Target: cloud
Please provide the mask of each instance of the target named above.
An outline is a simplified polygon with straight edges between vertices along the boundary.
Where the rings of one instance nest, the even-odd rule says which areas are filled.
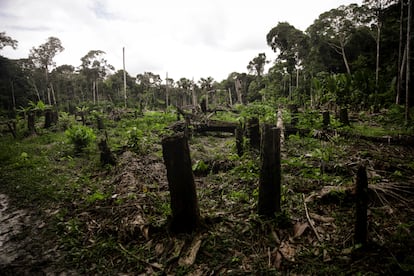
[[[133,76],[146,71],[150,71],[164,77],[167,70],[171,78],[178,79],[182,77],[196,78],[211,76],[218,80],[225,78],[233,71],[246,72],[247,63],[260,53],[265,52],[268,57],[275,58],[266,43],[266,33],[280,21],[286,21],[304,31],[321,12],[355,1],[343,0],[323,0],[313,1],[291,0],[287,1],[271,0],[242,1],[230,0],[177,0],[173,1],[159,0],[144,1],[126,0],[46,0],[28,1],[24,0],[0,0],[0,23],[8,35],[19,41],[19,47],[15,51],[6,46],[0,54],[12,58],[20,58],[27,57],[31,48],[36,47],[45,42],[49,36],[59,37],[66,50],[54,58],[58,65],[65,64],[80,65],[80,58],[90,50],[105,50],[107,61],[118,69],[122,69],[122,47],[126,47],[126,57],[127,71]]]

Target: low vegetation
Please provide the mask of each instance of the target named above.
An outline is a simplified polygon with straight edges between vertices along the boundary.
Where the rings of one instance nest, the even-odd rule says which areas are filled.
[[[202,224],[194,234],[173,235],[167,230],[171,214],[166,173],[162,158],[160,140],[173,132],[169,126],[176,122],[178,116],[173,109],[166,112],[147,112],[135,118],[134,112],[122,109],[116,122],[106,113],[100,114],[106,128],[99,130],[95,115],[86,116],[86,127],[69,115],[51,129],[43,130],[41,118],[37,119],[38,134],[27,136],[24,125],[18,122],[17,139],[3,130],[0,140],[1,192],[8,195],[12,207],[28,211],[30,223],[8,244],[29,244],[12,265],[0,267],[4,273],[64,272],[88,274],[144,273],[153,274],[203,274],[296,273],[300,274],[377,273],[413,273],[414,226],[411,222],[413,198],[412,194],[414,163],[413,146],[388,144],[364,140],[364,136],[407,135],[411,132],[404,127],[387,130],[386,121],[390,119],[390,111],[369,119],[357,113],[364,121],[352,121],[351,125],[343,127],[333,117],[330,132],[323,132],[318,114],[300,112],[298,126],[307,130],[308,135],[292,134],[285,137],[282,147],[282,213],[270,220],[257,216],[258,185],[260,162],[258,150],[248,148],[248,141],[244,142],[245,153],[238,157],[234,135],[193,134],[189,142],[202,220]],[[353,241],[354,221],[354,187],[356,170],[361,163],[365,164],[368,172],[370,189],[369,222],[369,247],[362,249]],[[262,122],[275,122],[275,108],[257,105],[243,108],[238,116],[231,119],[231,113],[218,113],[217,118],[245,122],[251,117],[259,116]],[[116,156],[117,164],[102,167],[95,137],[107,138],[109,146]],[[350,139],[334,132],[341,133],[358,134],[359,139]],[[292,116],[288,111],[284,111],[285,125]],[[27,242],[27,236],[35,233],[36,239]]]

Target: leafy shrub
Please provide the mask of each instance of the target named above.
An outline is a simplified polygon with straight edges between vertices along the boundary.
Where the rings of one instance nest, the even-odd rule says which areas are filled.
[[[127,131],[127,146],[132,150],[137,153],[146,153],[149,147],[148,138],[142,130],[137,128],[138,127],[134,127]]]
[[[65,131],[66,136],[69,138],[70,142],[74,144],[75,150],[75,152],[81,152],[90,144],[96,140],[96,136],[91,128],[81,125],[76,125],[71,127]]]

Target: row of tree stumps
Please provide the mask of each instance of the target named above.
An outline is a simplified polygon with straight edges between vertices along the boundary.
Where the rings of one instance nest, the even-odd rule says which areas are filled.
[[[189,147],[187,137],[183,134],[173,135],[162,140],[163,156],[167,171],[167,176],[170,193],[171,202],[172,218],[170,224],[170,230],[175,233],[186,233],[194,231],[200,223],[200,214],[190,155]],[[263,124],[261,131],[261,136],[258,119],[248,123],[248,136],[252,136],[252,131],[261,138],[259,138],[261,157],[261,164],[259,184],[258,214],[265,217],[272,217],[281,212],[281,149],[280,145],[281,129],[269,124]],[[362,166],[358,169],[356,183],[356,212],[355,235],[355,243],[364,245],[367,241],[367,219],[368,197],[368,181],[365,167]],[[242,134],[240,129],[236,129],[235,133],[236,139],[236,143],[241,140]],[[257,139],[252,139],[256,143]]]
[[[190,156],[190,152],[187,137],[183,134],[177,134],[163,139],[162,144],[164,162],[166,166],[170,194],[172,217],[170,224],[170,230],[175,233],[190,232],[194,231],[200,223],[200,214]],[[259,136],[259,142],[262,146],[261,151],[261,160],[262,164],[260,173],[258,211],[259,215],[270,217],[274,216],[275,213],[280,211],[281,174],[280,151],[280,129],[274,127],[270,125],[264,125],[262,130],[261,141]],[[253,129],[256,131],[259,125],[257,120],[257,124],[253,124]],[[236,140],[240,138],[236,130]]]

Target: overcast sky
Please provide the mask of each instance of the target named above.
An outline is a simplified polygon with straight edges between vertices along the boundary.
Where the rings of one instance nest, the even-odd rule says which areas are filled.
[[[260,53],[265,52],[268,58],[274,61],[275,55],[266,44],[266,34],[280,22],[286,22],[304,31],[321,13],[344,4],[356,3],[361,4],[361,0],[206,0],[44,0],[0,0],[0,29],[19,42],[17,51],[7,46],[0,54],[10,58],[26,58],[31,48],[36,47],[46,42],[48,37],[54,36],[60,39],[65,50],[55,57],[56,65],[70,64],[76,67],[80,65],[80,59],[90,50],[102,50],[106,52],[106,58],[117,70],[122,68],[122,46],[126,49],[126,71],[133,76],[148,71],[158,74],[164,79],[167,71],[169,76],[177,80],[182,77],[197,79],[210,76],[219,81],[223,80],[232,72],[247,72],[246,65]]]

